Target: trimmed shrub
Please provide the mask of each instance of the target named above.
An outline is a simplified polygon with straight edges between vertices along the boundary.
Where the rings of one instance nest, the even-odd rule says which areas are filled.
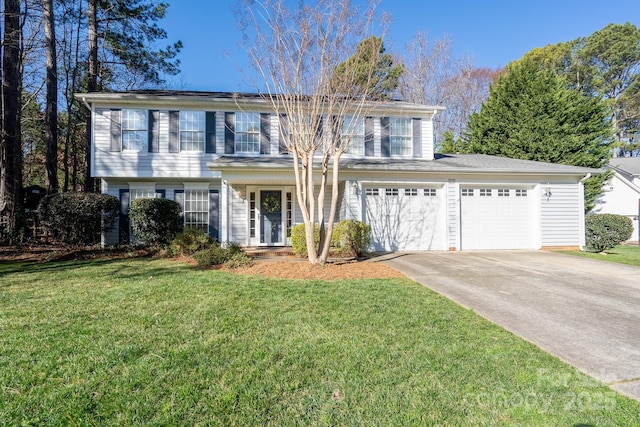
[[[608,214],[594,214],[587,216],[585,220],[586,230],[586,250],[593,252],[602,252],[612,248],[631,237],[633,231],[633,227],[631,219],[622,215]]]
[[[223,246],[216,242],[205,249],[195,253],[193,257],[196,261],[198,266],[208,266],[224,264],[227,268],[236,268],[247,265],[250,265],[253,261],[237,243],[228,243]]]
[[[181,218],[181,208],[179,204],[172,200],[160,198],[140,198],[132,201],[129,212],[129,217],[131,222],[131,226],[136,239],[146,244],[157,245],[163,245],[172,241],[183,228]]]
[[[38,209],[41,222],[55,238],[69,244],[94,244],[99,242],[101,234],[112,229],[119,214],[119,200],[115,197],[106,194],[86,193],[60,193],[44,197],[40,203]]]
[[[198,266],[209,266],[223,264],[226,260],[226,254],[224,249],[218,244],[213,244],[213,245],[205,249],[199,251],[192,255],[196,261]]]
[[[215,239],[207,235],[203,230],[194,228],[187,228],[182,232],[177,234],[174,240],[170,243],[167,255],[170,256],[191,256],[198,252],[208,248],[212,245],[216,243]]]
[[[303,222],[303,224],[299,224],[293,227],[291,231],[291,241],[292,249],[295,255],[302,257],[306,257],[308,255],[307,250],[305,230],[305,226]],[[319,229],[316,224],[314,227],[314,240],[316,244],[319,244]]]
[[[368,224],[355,220],[350,219],[341,221],[335,226],[332,238],[332,243],[335,248],[336,254],[343,256],[349,256],[358,257],[364,255],[370,243],[371,228]]]
[[[245,266],[249,266],[253,263],[253,259],[242,251],[237,253],[227,253],[228,259],[224,262],[224,266],[231,269],[239,268]]]
[[[370,239],[371,229],[369,225],[359,221],[353,220],[343,220],[336,224],[331,240],[332,254],[339,256],[346,256],[351,257],[364,255],[370,243]],[[293,227],[291,234],[291,243],[294,254],[303,257],[307,257],[307,250],[304,224],[299,224]],[[319,245],[320,236],[319,229],[316,224],[314,227],[314,242]]]

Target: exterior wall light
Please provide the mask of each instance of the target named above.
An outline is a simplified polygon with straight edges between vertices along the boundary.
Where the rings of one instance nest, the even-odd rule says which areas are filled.
[[[551,188],[548,182],[547,185],[543,188],[544,192],[544,195],[547,199],[547,203],[552,195]]]
[[[353,181],[351,184],[351,193],[353,196],[357,196],[358,194],[358,185],[356,181]]]

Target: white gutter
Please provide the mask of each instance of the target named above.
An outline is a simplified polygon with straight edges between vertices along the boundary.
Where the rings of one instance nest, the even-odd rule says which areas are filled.
[[[590,178],[592,174],[590,173],[586,173],[588,174],[579,181],[580,183],[584,183],[586,180]]]

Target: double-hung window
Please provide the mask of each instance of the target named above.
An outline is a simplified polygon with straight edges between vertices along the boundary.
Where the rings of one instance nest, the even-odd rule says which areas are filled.
[[[361,117],[347,116],[344,120],[342,128],[342,137],[343,141],[350,141],[348,146],[347,153],[355,155],[365,155],[365,130],[364,119]]]
[[[389,120],[389,132],[390,154],[393,156],[407,156],[412,155],[412,126],[411,119],[407,118],[391,117]]]
[[[251,113],[241,112],[236,114],[235,133],[235,153],[260,153],[260,113]]]
[[[123,109],[122,112],[121,124],[122,128],[122,150],[146,152],[148,148],[148,111],[140,109]]]
[[[205,148],[205,111],[180,111],[180,151],[191,151],[202,152]]]
[[[184,194],[184,207],[183,211],[184,215],[184,224],[185,228],[194,228],[203,230],[206,234],[208,232],[209,218],[209,199],[208,190],[204,189],[196,189],[192,190],[186,190]]]

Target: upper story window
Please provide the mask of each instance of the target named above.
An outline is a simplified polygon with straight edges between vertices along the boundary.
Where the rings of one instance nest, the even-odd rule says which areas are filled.
[[[412,155],[412,124],[411,119],[407,118],[391,117],[389,120],[389,132],[390,154],[393,156],[405,156]]]
[[[260,113],[249,113],[241,112],[236,114],[235,133],[235,153],[260,153]]]
[[[342,138],[345,140],[350,141],[347,151],[347,153],[355,155],[365,155],[365,131],[364,118],[361,117],[347,116],[343,122],[342,131]]]
[[[180,111],[180,151],[205,151],[205,130],[206,120],[204,111]]]
[[[140,109],[123,109],[121,113],[122,145],[122,150],[141,151],[147,151],[148,147],[148,111]]]

